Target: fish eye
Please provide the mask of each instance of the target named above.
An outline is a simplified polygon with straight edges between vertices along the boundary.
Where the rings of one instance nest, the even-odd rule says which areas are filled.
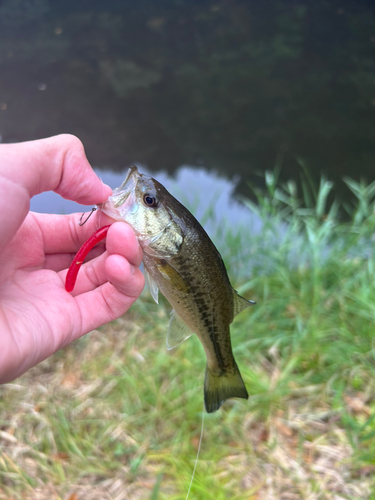
[[[147,193],[143,196],[143,200],[146,206],[151,207],[153,208],[157,206],[158,203],[156,198],[148,193]]]

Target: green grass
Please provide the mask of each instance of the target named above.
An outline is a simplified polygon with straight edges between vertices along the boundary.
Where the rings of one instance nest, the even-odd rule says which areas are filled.
[[[375,279],[373,241],[375,225],[375,184],[367,186],[346,180],[357,200],[345,205],[328,201],[332,184],[323,178],[318,190],[305,179],[301,195],[292,181],[281,187],[274,172],[266,174],[266,191],[255,190],[257,204],[246,199],[242,201],[265,222],[262,231],[254,236],[244,227],[222,234],[218,228],[216,243],[224,255],[233,284],[246,296],[257,301],[257,305],[237,316],[231,328],[235,355],[250,395],[249,401],[228,401],[216,414],[206,415],[200,459],[190,494],[191,499],[219,500],[302,499],[374,499],[375,479]],[[126,316],[79,340],[15,381],[0,388],[0,499],[119,499],[182,500],[186,497],[198,447],[203,403],[204,352],[196,336],[169,353],[164,346],[169,312],[168,304],[155,305],[146,292]]]

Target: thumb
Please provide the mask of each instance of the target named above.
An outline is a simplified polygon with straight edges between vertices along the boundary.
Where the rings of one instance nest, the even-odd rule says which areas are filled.
[[[65,134],[44,139],[16,144],[0,144],[0,210],[2,214],[2,236],[0,246],[0,252],[15,234],[29,211],[29,202],[31,197],[44,191],[55,191],[63,197],[84,204],[96,204],[104,202],[111,193],[111,189],[100,180],[92,169],[86,157],[83,146],[80,140],[72,135]]]

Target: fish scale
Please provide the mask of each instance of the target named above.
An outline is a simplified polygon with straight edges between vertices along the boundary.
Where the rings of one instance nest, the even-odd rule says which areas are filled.
[[[238,295],[231,285],[222,259],[218,251],[203,228],[190,212],[156,180],[149,176],[139,173],[136,167],[131,167],[123,183],[101,207],[102,211],[115,220],[124,221],[131,225],[143,249],[144,255],[143,260],[147,283],[156,302],[158,290],[164,295],[173,308],[167,336],[167,347],[173,348],[193,333],[197,334],[206,354],[207,361],[204,385],[204,399],[207,412],[215,412],[226,399],[237,397],[247,399],[248,394],[232,352],[230,333],[230,326],[235,315],[254,303]]]

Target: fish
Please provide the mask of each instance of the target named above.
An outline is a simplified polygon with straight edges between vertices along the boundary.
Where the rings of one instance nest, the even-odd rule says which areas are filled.
[[[230,326],[235,316],[256,302],[247,300],[236,292],[230,283],[222,257],[204,229],[190,211],[168,192],[164,186],[151,176],[141,173],[133,166],[129,169],[124,181],[99,208],[113,220],[126,222],[131,226],[143,250],[143,259],[145,280],[152,296],[158,304],[159,289],[173,307],[167,333],[167,348],[171,350],[195,332],[203,346],[207,360],[204,383],[204,401],[206,412],[211,413],[217,411],[226,400],[232,398],[248,399],[248,393],[233,355],[230,334]]]

